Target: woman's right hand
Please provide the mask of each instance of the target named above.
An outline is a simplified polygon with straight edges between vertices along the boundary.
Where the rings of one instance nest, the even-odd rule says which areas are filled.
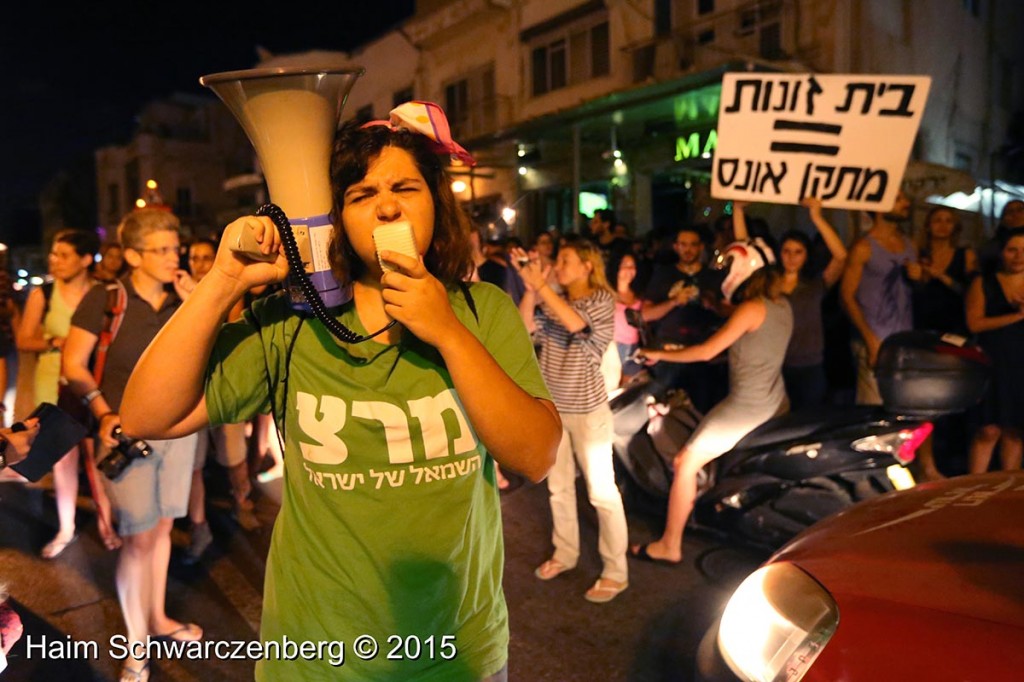
[[[224,230],[214,265],[214,269],[229,277],[242,283],[246,289],[282,281],[288,273],[288,266],[282,247],[280,235],[272,220],[266,216],[246,216],[233,221]],[[250,254],[259,254],[266,257],[276,253],[276,259],[271,262],[254,259]]]
[[[529,290],[534,292],[538,291],[546,285],[551,268],[542,266],[536,254],[529,254],[521,248],[515,246],[510,252],[511,264]]]

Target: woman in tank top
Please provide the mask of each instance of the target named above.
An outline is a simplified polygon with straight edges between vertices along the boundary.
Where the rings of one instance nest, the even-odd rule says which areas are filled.
[[[56,233],[48,258],[49,271],[53,278],[52,285],[34,288],[29,295],[17,334],[17,349],[38,353],[34,385],[34,403],[57,404],[61,374],[61,357],[64,340],[69,331],[72,316],[79,303],[94,283],[89,272],[99,247],[99,238],[95,233],[71,229]],[[79,449],[76,445],[54,466],[53,476],[59,523],[58,533],[41,551],[42,558],[55,559],[76,537],[75,516],[79,477],[78,469]],[[104,538],[110,536],[103,531]]]
[[[789,408],[781,371],[783,359],[793,330],[793,318],[789,303],[782,293],[779,273],[774,267],[774,256],[762,240],[731,244],[719,258],[719,266],[728,273],[721,287],[725,300],[738,303],[724,326],[705,342],[672,351],[643,350],[649,364],[657,361],[684,362],[706,361],[729,349],[729,395],[709,412],[673,460],[675,474],[670,491],[668,512],[663,536],[652,543],[633,547],[631,553],[635,558],[668,563],[681,562],[683,533],[696,498],[698,473],[706,465],[729,450],[745,435],[764,422]]]
[[[840,279],[848,252],[833,227],[823,218],[820,199],[808,198],[801,202],[808,210],[812,222],[817,229],[832,258],[819,274],[813,272],[810,255],[813,244],[805,232],[795,229],[785,232],[780,239],[779,258],[782,267],[781,290],[788,298],[794,318],[793,332],[783,364],[783,375],[791,409],[796,410],[824,404],[826,400],[827,385],[824,361],[825,357],[824,323],[822,317],[822,303],[828,291]],[[734,202],[734,228],[738,239],[747,239],[745,211],[746,202]]]
[[[918,261],[907,264],[907,276],[912,281],[913,321],[916,329],[968,335],[964,304],[965,291],[977,270],[977,258],[973,249],[957,245],[962,226],[953,210],[945,207],[935,207],[927,214],[924,224],[923,242]],[[938,436],[939,442],[951,442],[964,429],[963,414],[935,418],[935,430],[917,451],[921,475],[927,480],[937,480],[944,477],[935,463],[933,444]]]

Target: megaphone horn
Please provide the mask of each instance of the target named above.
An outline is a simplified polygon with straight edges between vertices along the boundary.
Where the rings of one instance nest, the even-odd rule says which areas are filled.
[[[328,308],[345,301],[345,295],[331,274],[328,256],[332,230],[330,215],[333,201],[329,175],[330,156],[334,137],[345,102],[356,79],[365,72],[359,68],[291,66],[262,68],[217,73],[200,77],[200,84],[209,88],[226,104],[242,126],[255,149],[268,186],[271,201],[281,207],[291,224],[305,268]],[[231,248],[260,258],[258,246],[251,237]],[[296,288],[291,286],[293,303],[301,303],[296,298]]]

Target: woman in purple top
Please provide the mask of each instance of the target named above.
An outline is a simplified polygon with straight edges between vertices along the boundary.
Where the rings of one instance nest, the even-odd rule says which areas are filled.
[[[782,268],[781,291],[788,297],[794,316],[793,333],[788,346],[783,366],[783,375],[792,410],[824,404],[827,390],[824,362],[824,328],[822,318],[822,302],[827,292],[841,277],[847,254],[846,248],[832,226],[823,218],[820,199],[808,198],[801,203],[808,208],[810,217],[831,255],[831,259],[820,275],[814,274],[810,265],[811,240],[803,231],[792,229],[782,235],[779,252]],[[734,202],[734,229],[738,239],[747,239],[745,210],[747,202]]]

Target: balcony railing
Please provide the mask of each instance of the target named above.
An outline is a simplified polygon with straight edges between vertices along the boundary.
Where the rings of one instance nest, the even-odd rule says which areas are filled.
[[[745,4],[735,9],[709,15],[675,27],[670,35],[655,37],[646,41],[628,46],[624,49],[632,55],[633,82],[641,82],[649,78],[662,80],[674,77],[691,68],[710,65],[727,57],[750,57],[772,61],[788,59],[795,50],[792,37],[795,18],[795,0],[760,0]]]
[[[454,139],[462,141],[467,141],[494,133],[511,123],[511,98],[506,96],[496,96],[489,98],[477,100],[462,111],[448,112],[450,126]]]

